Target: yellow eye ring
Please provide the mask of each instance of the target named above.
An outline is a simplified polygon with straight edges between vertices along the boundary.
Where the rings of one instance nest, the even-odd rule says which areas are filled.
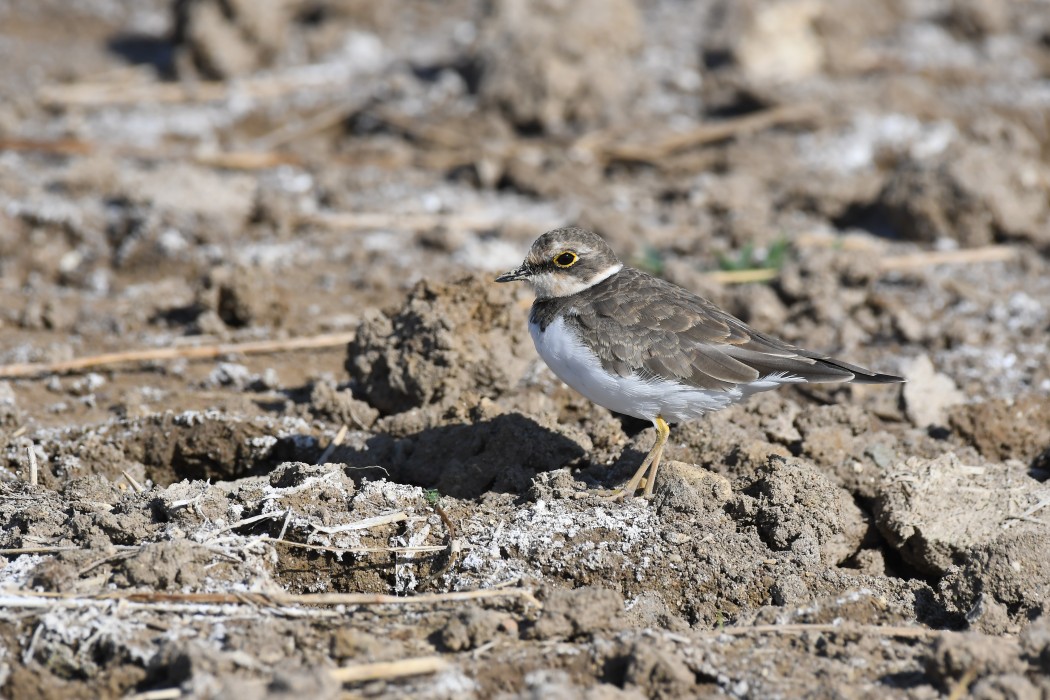
[[[578,255],[572,251],[562,251],[553,257],[552,261],[558,268],[569,268],[577,263],[579,259]]]

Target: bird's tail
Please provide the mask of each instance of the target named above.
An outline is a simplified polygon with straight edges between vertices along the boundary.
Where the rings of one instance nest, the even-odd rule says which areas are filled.
[[[904,378],[899,376],[875,372],[871,370],[834,359],[828,358],[819,358],[817,363],[833,368],[847,371],[853,375],[852,379],[846,378],[845,381],[860,384],[874,384],[897,383],[905,382]]]

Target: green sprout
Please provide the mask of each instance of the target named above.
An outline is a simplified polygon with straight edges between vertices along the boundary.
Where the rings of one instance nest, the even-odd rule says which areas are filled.
[[[642,254],[632,260],[634,267],[655,276],[661,276],[664,270],[665,264],[659,251],[656,247],[649,245],[645,245]]]
[[[747,243],[734,255],[719,255],[719,269],[727,271],[733,271],[763,269],[771,269],[778,270],[782,268],[786,261],[790,252],[790,243],[784,235],[775,240],[760,256],[753,243]]]
[[[715,625],[714,625],[717,630],[722,630],[726,625],[726,617],[722,610],[717,610],[715,616]]]

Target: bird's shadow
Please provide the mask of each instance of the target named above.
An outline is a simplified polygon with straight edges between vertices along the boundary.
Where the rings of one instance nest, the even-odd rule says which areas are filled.
[[[472,424],[457,424],[423,429],[403,436],[380,434],[365,439],[363,444],[342,446],[333,453],[330,461],[348,464],[352,478],[385,479],[435,489],[444,495],[466,499],[476,498],[487,492],[526,493],[536,473],[557,469],[578,462],[585,454],[584,448],[572,439],[542,426],[521,413],[510,413]]]

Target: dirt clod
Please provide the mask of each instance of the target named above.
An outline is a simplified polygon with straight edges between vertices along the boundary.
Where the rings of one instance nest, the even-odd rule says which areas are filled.
[[[175,34],[177,45],[186,58],[182,65],[188,68],[193,66],[205,77],[212,79],[230,78],[246,74],[269,65],[285,41],[284,28],[290,21],[288,5],[278,0],[263,0],[255,2],[240,0],[181,0],[175,3]]]
[[[558,639],[572,639],[601,632],[620,629],[626,625],[623,598],[618,592],[595,586],[585,586],[574,590],[556,589],[549,591],[543,599],[544,607],[538,621],[524,632],[526,638],[543,640]]]
[[[281,299],[281,293],[270,270],[220,267],[212,270],[206,278],[198,297],[198,302],[204,311],[212,311],[230,328],[240,328],[252,325],[269,325],[280,326],[287,309]]]
[[[946,426],[948,422],[948,410],[965,402],[965,396],[948,376],[936,371],[928,356],[923,355],[912,361],[904,376],[906,380],[902,393],[907,418],[916,426],[922,428],[930,426]]]
[[[733,507],[756,525],[763,538],[776,551],[788,550],[802,559],[827,564],[838,564],[850,557],[860,548],[868,530],[868,523],[846,490],[835,486],[813,465],[801,460],[774,457],[756,474],[756,478]]]
[[[652,503],[658,513],[665,514],[677,513],[684,516],[721,511],[732,498],[731,484],[726,478],[683,462],[670,461],[661,465],[659,480],[661,487],[657,492]]]
[[[526,326],[521,317],[523,310],[516,302],[512,291],[469,276],[445,286],[422,281],[413,289],[401,309],[392,315],[372,314],[361,325],[348,349],[346,368],[367,402],[384,414],[398,413],[433,402],[452,403],[465,391],[478,391],[493,397],[506,392],[520,380],[531,358],[527,353]],[[460,338],[470,338],[472,342],[462,343]]]
[[[910,458],[889,473],[875,504],[875,518],[880,530],[908,562],[926,572],[944,574],[958,561],[978,562],[985,558],[977,552],[999,552],[1013,536],[1009,533],[1023,531],[1028,525],[1014,521],[1025,509],[1050,495],[1046,487],[1028,476],[1023,464],[1012,462],[1001,465],[978,466],[965,464],[952,452],[934,460]],[[994,574],[988,572],[979,578],[986,581],[986,575],[1014,577],[1004,570]],[[1042,561],[1045,557],[1033,554],[1035,562]],[[1019,570],[1017,576],[1028,577]]]
[[[944,690],[950,690],[965,676],[969,675],[972,680],[990,675],[1015,672],[1024,668],[1011,645],[994,642],[979,635],[953,634],[940,637],[933,649],[927,664],[927,670]]]
[[[460,651],[474,649],[493,640],[506,625],[507,617],[495,611],[472,607],[459,612],[451,618],[441,632],[441,643],[451,651]]]
[[[633,0],[589,0],[567,3],[556,0],[501,0],[496,3],[482,30],[480,95],[486,103],[500,110],[521,127],[536,125],[551,133],[563,132],[568,126],[595,125],[611,121],[618,110],[626,109],[636,89],[637,76],[630,57],[641,47],[641,18]]]
[[[989,460],[1017,459],[1028,462],[1034,460],[1040,452],[1050,446],[1050,403],[1037,397],[1023,397],[1013,401],[1000,399],[981,403],[958,406],[951,410],[949,420],[951,428]]]
[[[1047,214],[1044,189],[1033,180],[1025,183],[1018,178],[1019,167],[1034,174],[1044,172],[1045,166],[1031,160],[1007,168],[992,148],[982,145],[965,145],[933,162],[909,161],[901,163],[889,180],[880,198],[892,223],[901,236],[909,239],[931,241],[941,237],[952,238],[967,246],[983,245],[1005,238],[1023,238],[1042,247],[1048,243],[1044,224]]]
[[[148,590],[179,590],[186,586],[192,588],[199,585],[205,575],[205,568],[214,558],[214,554],[203,547],[195,546],[183,539],[170,542],[160,542],[147,545],[134,555],[123,560],[117,568],[117,576],[123,575],[126,585],[144,588]]]
[[[333,382],[322,380],[315,383],[310,394],[310,404],[311,412],[318,416],[336,424],[350,426],[356,429],[367,430],[373,425],[379,416],[379,412],[364,401],[356,399],[351,389],[339,389]]]
[[[941,587],[949,604],[959,611],[968,613],[981,605],[983,595],[1005,608],[1006,623],[990,625],[994,633],[1014,631],[1034,617],[1045,614],[1050,608],[1050,554],[1045,547],[1046,536],[1042,526],[1032,523],[1022,523],[1017,527],[1011,528],[991,542],[982,543],[969,551],[941,582]]]
[[[1022,648],[1027,657],[1045,673],[1050,673],[1050,617],[1044,615],[1032,622],[1020,637]]]
[[[649,697],[679,697],[684,693],[688,693],[695,681],[695,676],[685,662],[672,653],[656,648],[650,643],[637,643],[628,651],[623,681],[625,688],[636,688]]]

